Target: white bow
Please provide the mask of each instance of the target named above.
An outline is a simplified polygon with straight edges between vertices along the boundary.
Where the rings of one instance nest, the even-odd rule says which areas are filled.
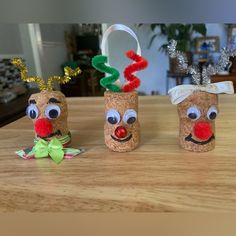
[[[234,89],[232,81],[223,81],[225,82],[212,83],[205,85],[180,85],[173,88],[168,91],[168,93],[170,96],[172,104],[179,104],[194,92],[197,91],[202,91],[215,94],[225,93],[228,94],[232,94],[234,93]]]

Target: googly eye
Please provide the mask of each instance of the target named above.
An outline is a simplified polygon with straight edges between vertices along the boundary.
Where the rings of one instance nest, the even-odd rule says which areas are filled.
[[[110,109],[109,111],[108,109],[106,116],[106,120],[111,124],[116,124],[120,122],[120,116],[119,112],[114,109]]]
[[[201,113],[199,109],[195,106],[190,106],[192,107],[189,107],[187,111],[187,115],[190,119],[195,120],[199,119],[201,115]]]
[[[128,109],[125,113],[123,117],[124,122],[127,124],[133,124],[137,119],[137,115],[136,111],[132,109]]]
[[[207,114],[208,119],[210,120],[214,120],[216,117],[218,113],[218,111],[216,107],[215,106],[211,106],[208,111]]]
[[[49,119],[55,119],[59,117],[61,113],[61,110],[59,106],[57,105],[52,104],[48,105],[45,109],[45,116]]]
[[[31,104],[27,107],[26,112],[27,116],[31,119],[36,119],[38,117],[39,113],[37,106],[35,104]]]

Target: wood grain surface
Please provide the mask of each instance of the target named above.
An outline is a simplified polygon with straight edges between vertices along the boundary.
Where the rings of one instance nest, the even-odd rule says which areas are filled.
[[[104,114],[104,105],[103,98],[69,98],[69,125],[73,137],[72,146],[84,147],[86,151],[75,159],[63,161],[60,165],[56,165],[53,161],[47,158],[36,160],[22,160],[13,153],[15,151],[32,144],[34,134],[31,120],[25,117],[0,129],[0,212],[18,211],[31,212],[160,212],[230,211],[236,210],[236,96],[220,95],[219,103],[220,113],[216,121],[216,149],[207,153],[194,153],[183,150],[178,145],[178,119],[176,106],[170,104],[168,96],[139,97],[139,116],[141,127],[141,146],[133,152],[125,153],[117,153],[109,151],[105,146],[103,136]]]

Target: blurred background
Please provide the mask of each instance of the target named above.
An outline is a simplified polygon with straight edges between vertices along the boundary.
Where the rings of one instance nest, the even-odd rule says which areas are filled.
[[[61,90],[67,97],[76,96],[103,96],[104,89],[100,86],[99,81],[104,75],[91,67],[91,58],[100,53],[100,45],[103,33],[110,25],[108,24],[0,24],[0,127],[24,115],[28,97],[33,93],[37,91],[37,85],[33,84],[26,84],[21,81],[19,72],[10,62],[11,57],[21,57],[25,62],[28,68],[30,75],[37,75],[45,79],[52,75],[63,75],[63,67],[68,66],[74,68],[78,66],[82,69],[83,73],[72,79],[69,83],[55,88]],[[147,69],[136,74],[141,80],[141,85],[137,91],[142,95],[166,95],[168,90],[172,87],[181,84],[187,84],[192,82],[190,77],[180,71],[175,60],[169,58],[166,52],[166,47],[169,40],[174,38],[178,43],[178,50],[184,51],[188,58],[189,64],[210,64],[214,65],[217,61],[220,55],[220,48],[225,47],[231,48],[236,46],[236,24],[127,24],[138,36],[142,51],[142,56],[149,60],[149,65]],[[110,65],[118,69],[121,75],[121,80],[125,81],[122,75],[125,67],[132,62],[125,56],[125,52],[131,49],[136,50],[137,45],[134,39],[127,33],[120,31],[116,31],[111,34],[107,44],[109,61]],[[236,87],[236,61],[231,57],[232,66],[212,77],[212,82],[231,80]]]

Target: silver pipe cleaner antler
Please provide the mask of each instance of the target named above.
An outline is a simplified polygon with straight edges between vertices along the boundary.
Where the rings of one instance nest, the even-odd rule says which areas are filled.
[[[188,63],[186,55],[182,52],[176,50],[177,43],[175,40],[171,40],[168,45],[167,48],[169,54],[171,58],[175,58],[177,59],[179,64],[178,65],[180,69],[186,73],[187,73],[191,74],[193,81],[196,85],[206,85],[210,83],[211,82],[210,77],[211,76],[223,70],[227,65],[229,69],[231,65],[230,58],[236,56],[236,48],[232,49],[227,49],[225,48],[221,49],[220,54],[221,52],[220,57],[218,62],[215,66],[209,65],[207,67],[205,66],[202,67],[202,70],[200,70],[199,66],[193,65],[188,66]]]

